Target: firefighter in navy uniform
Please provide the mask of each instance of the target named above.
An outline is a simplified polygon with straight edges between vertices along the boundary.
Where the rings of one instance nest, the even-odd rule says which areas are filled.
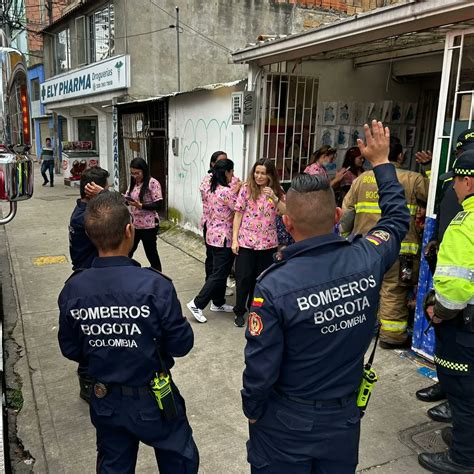
[[[362,380],[364,355],[373,336],[380,290],[384,275],[398,257],[402,240],[407,232],[410,218],[403,190],[397,179],[394,167],[388,160],[390,132],[374,120],[371,131],[365,125],[366,145],[358,141],[362,154],[373,166],[379,189],[382,217],[366,236],[349,241],[334,234],[333,229],[341,214],[328,181],[320,176],[300,175],[294,178],[287,195],[287,213],[284,217],[285,226],[296,241],[279,255],[280,260],[258,279],[246,333],[245,368],[243,379],[243,410],[249,422],[248,460],[252,467],[252,473],[330,473],[339,474],[354,473],[357,464],[361,414],[356,402],[358,389]]]
[[[150,385],[158,373],[167,375],[174,362],[173,357],[185,356],[193,346],[194,339],[191,327],[184,317],[172,282],[160,273],[150,268],[140,268],[139,264],[127,257],[134,240],[134,230],[128,210],[119,194],[110,192],[100,194],[88,203],[85,218],[85,227],[88,235],[99,250],[99,256],[93,262],[91,268],[77,271],[66,283],[59,297],[59,344],[64,357],[87,365],[89,374],[95,381],[90,402],[90,415],[97,432],[97,473],[134,473],[140,440],[154,449],[161,474],[197,473],[199,464],[198,453],[186,415],[184,401],[171,381],[174,413],[169,419],[169,411],[161,410]]]
[[[443,430],[443,438],[450,446],[449,451],[438,453],[421,453],[418,458],[421,465],[432,472],[453,473],[474,473],[474,150],[468,150],[461,154],[453,165],[453,170],[439,179],[453,178],[453,188],[464,210],[457,214],[446,229],[439,250],[434,278],[434,294],[428,295],[426,303],[427,313],[435,325],[436,342],[434,359],[441,388],[447,395],[451,412],[453,427],[451,432],[448,427]]]

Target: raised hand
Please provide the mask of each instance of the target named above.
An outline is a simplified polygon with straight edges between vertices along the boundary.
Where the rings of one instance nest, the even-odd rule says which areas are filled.
[[[364,127],[366,145],[361,139],[357,139],[357,143],[363,157],[364,157],[371,163],[372,167],[375,167],[382,164],[389,163],[388,159],[390,146],[390,132],[388,127],[384,127],[382,123],[375,120],[372,121],[372,131],[366,123]]]

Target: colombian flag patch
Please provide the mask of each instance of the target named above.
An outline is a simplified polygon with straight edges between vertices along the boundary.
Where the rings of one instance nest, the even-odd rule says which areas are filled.
[[[262,298],[258,298],[254,297],[252,304],[252,306],[258,307],[262,307],[264,302],[264,299]]]

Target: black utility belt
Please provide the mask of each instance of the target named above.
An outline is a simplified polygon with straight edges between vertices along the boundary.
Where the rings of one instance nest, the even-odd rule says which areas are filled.
[[[346,405],[351,399],[355,399],[357,393],[354,393],[344,397],[328,400],[314,400],[301,398],[287,395],[275,388],[277,395],[286,400],[296,403],[304,405],[313,406],[317,408],[337,407],[341,407]]]
[[[93,387],[94,394],[98,399],[103,398],[113,391],[120,390],[121,396],[131,396],[148,397],[153,395],[150,386],[140,386],[138,387],[128,386],[112,383],[106,384],[101,382],[95,381]]]

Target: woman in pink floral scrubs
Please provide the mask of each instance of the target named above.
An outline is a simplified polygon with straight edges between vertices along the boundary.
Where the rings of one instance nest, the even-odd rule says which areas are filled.
[[[126,194],[131,199],[126,201],[129,205],[130,214],[133,218],[135,230],[135,237],[133,246],[129,256],[131,258],[136,250],[140,241],[142,241],[146,255],[152,268],[161,272],[162,268],[157,248],[157,238],[159,223],[158,213],[159,203],[163,198],[160,183],[155,179],[150,176],[149,168],[145,160],[141,158],[136,158],[131,161],[130,168],[131,174],[130,187]]]
[[[212,273],[212,262],[213,258],[212,253],[212,249],[206,242],[206,238],[208,214],[207,198],[210,186],[210,180],[213,167],[218,160],[225,159],[227,158],[227,154],[223,151],[216,151],[211,155],[209,167],[209,171],[203,179],[199,188],[202,202],[203,210],[200,223],[200,228],[202,229],[204,241],[206,245],[206,250],[205,269],[206,281]]]
[[[310,160],[310,164],[305,168],[304,173],[312,175],[319,175],[323,176],[327,178],[328,174],[324,166],[325,165],[333,162],[335,159],[337,151],[336,149],[328,146],[324,146],[312,153]],[[344,167],[337,171],[335,177],[331,181],[331,186],[334,188],[338,188],[347,171]]]
[[[233,175],[234,163],[228,159],[221,159],[216,162],[212,170],[209,189],[206,194],[207,210],[207,221],[206,243],[212,250],[212,272],[197,296],[191,301],[187,305],[196,320],[202,323],[207,321],[202,310],[212,301],[209,311],[220,312],[233,312],[233,307],[225,303],[226,281],[232,266],[234,259],[231,247],[234,210],[240,184],[239,180],[234,180]]]
[[[244,315],[252,303],[253,293],[258,275],[272,264],[274,253],[278,245],[278,240],[276,226],[276,215],[285,213],[284,193],[280,185],[278,174],[273,161],[266,159],[260,159],[254,164],[247,180],[241,187],[235,207],[235,213],[233,227],[232,250],[237,256],[235,268],[236,282],[236,303],[234,307],[235,319],[234,323],[238,328],[245,325]]]

